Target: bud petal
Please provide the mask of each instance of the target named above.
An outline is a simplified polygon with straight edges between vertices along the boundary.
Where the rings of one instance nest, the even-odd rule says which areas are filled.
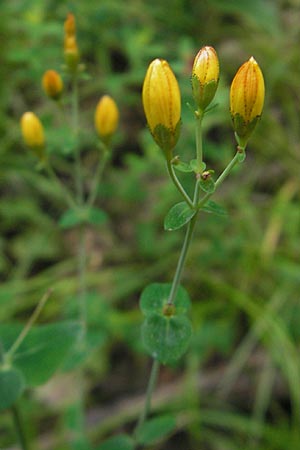
[[[76,40],[76,29],[75,18],[73,14],[69,13],[66,20],[64,24],[65,35],[64,42],[64,51],[65,61],[68,68],[71,72],[76,72],[78,67],[79,59],[79,53]]]
[[[104,141],[108,141],[114,132],[115,132],[118,125],[119,117],[119,111],[117,106],[114,100],[108,95],[104,95],[99,101],[96,108],[94,117],[95,127],[99,135]]]
[[[42,85],[45,92],[49,97],[57,101],[60,97],[63,89],[63,82],[61,77],[56,71],[52,70],[49,70],[44,73],[42,80]]]
[[[205,47],[201,48],[195,58],[192,71],[192,88],[195,101],[200,110],[204,111],[207,106],[211,103],[217,89],[219,80],[219,62],[217,54],[214,48],[206,45]]]
[[[249,138],[255,127],[262,113],[265,91],[264,80],[263,75],[259,66],[253,57],[252,57],[240,67],[233,80],[231,85],[230,96],[230,109],[233,125],[239,146],[245,147]]]
[[[33,150],[36,155],[41,159],[43,159],[45,155],[44,152],[45,140],[43,127],[38,117],[34,113],[30,112],[23,113],[21,120],[21,130],[24,142],[29,148]]]
[[[179,86],[174,74],[166,60],[158,59],[154,59],[149,66],[144,80],[142,96],[143,104],[146,117],[150,130],[156,142],[163,150],[168,158],[176,144],[179,136],[181,107],[181,102]]]

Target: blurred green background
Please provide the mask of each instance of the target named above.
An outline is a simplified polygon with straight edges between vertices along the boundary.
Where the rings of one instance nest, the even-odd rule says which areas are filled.
[[[76,15],[78,45],[89,77],[80,85],[82,150],[86,171],[93,167],[96,152],[93,113],[100,96],[108,92],[119,105],[121,118],[111,166],[106,170],[97,203],[108,213],[109,221],[100,227],[90,227],[88,234],[88,285],[90,293],[90,350],[86,357],[87,422],[92,441],[97,445],[105,435],[128,427],[136,412],[135,405],[144,390],[149,370],[149,359],[144,355],[139,336],[141,317],[138,307],[139,292],[151,281],[170,282],[176,266],[184,231],[168,233],[163,230],[163,219],[170,207],[181,199],[167,177],[163,156],[153,142],[145,124],[141,101],[141,86],[149,62],[156,57],[167,58],[176,74],[182,91],[182,133],[176,151],[184,161],[190,159],[194,151],[194,119],[186,103],[191,102],[190,71],[196,53],[204,45],[214,45],[220,58],[221,77],[214,108],[204,120],[204,148],[207,165],[219,173],[233,156],[235,145],[229,112],[229,85],[238,67],[253,54],[265,75],[266,99],[262,119],[248,145],[246,161],[229,177],[215,197],[229,212],[226,218],[203,214],[200,218],[182,281],[193,301],[192,317],[195,333],[189,352],[176,368],[163,368],[160,381],[159,408],[164,411],[175,410],[179,415],[177,432],[158,449],[273,450],[299,448],[300,392],[299,344],[300,340],[299,269],[300,239],[300,199],[299,195],[300,141],[300,6],[298,0],[212,0],[208,1],[178,0],[126,0],[77,1],[51,0],[9,0],[1,3],[0,45],[0,321],[26,320],[38,300],[50,285],[55,291],[40,320],[46,324],[71,314],[76,293],[76,230],[60,230],[58,221],[65,207],[55,186],[41,171],[36,170],[34,159],[21,142],[19,119],[27,109],[37,113],[45,126],[49,149],[57,159],[62,174],[68,165],[72,141],[55,106],[45,98],[41,86],[42,73],[49,68],[59,70],[63,62],[63,23],[69,10]],[[42,388],[26,396],[24,406],[29,434],[40,439],[37,448],[66,449],[61,443],[62,422],[74,420],[62,414],[72,394],[71,389],[62,400],[60,393],[71,375],[65,372]],[[14,439],[9,416],[3,413],[0,417],[0,448],[10,447]],[[188,191],[193,186],[189,177],[181,177]],[[170,384],[175,387],[169,396],[164,389]],[[126,416],[123,400],[130,398]]]

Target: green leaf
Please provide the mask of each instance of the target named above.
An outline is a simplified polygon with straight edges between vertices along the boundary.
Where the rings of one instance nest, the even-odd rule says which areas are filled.
[[[206,212],[211,213],[222,216],[227,216],[228,214],[226,210],[220,205],[213,201],[211,201],[209,200],[205,205],[201,207],[201,211],[202,210]]]
[[[192,169],[195,173],[202,173],[206,168],[206,164],[204,162],[200,162],[200,164],[199,165],[197,159],[193,159],[190,161],[190,165]]]
[[[83,213],[82,215],[82,211],[72,209],[68,209],[70,210],[65,211],[61,217],[60,216],[59,222],[58,222],[61,228],[66,229],[74,227],[80,224],[84,223],[85,219]]]
[[[108,220],[108,216],[106,212],[99,208],[93,207],[92,207],[87,210],[87,217],[86,221],[91,224],[94,225],[101,225],[107,221]]]
[[[63,229],[71,228],[83,224],[88,223],[92,225],[100,225],[106,222],[108,218],[108,215],[102,209],[94,207],[84,208],[76,210],[72,209],[67,210],[61,217],[59,220],[59,224]]]
[[[145,287],[142,293],[140,301],[140,307],[144,315],[146,316],[154,313],[163,315],[163,310],[165,305],[167,304],[172,285],[173,284],[167,283],[153,283]],[[175,314],[178,315],[186,314],[190,308],[191,302],[188,294],[186,290],[181,286],[179,286],[174,300]]]
[[[10,407],[16,402],[23,392],[25,387],[25,383],[22,374],[18,370],[12,369],[0,369],[0,411]]]
[[[148,316],[147,316],[142,326],[142,336],[145,347],[148,353],[154,358],[164,364],[171,364],[177,361],[186,351],[188,347],[192,332],[192,328],[190,320],[185,316],[174,316],[170,317],[162,316],[154,313]]]
[[[138,428],[136,436],[138,443],[144,445],[151,445],[156,443],[164,438],[172,432],[176,427],[176,418],[172,415],[163,415],[147,421],[143,425]]]
[[[47,381],[63,362],[65,358],[77,342],[82,329],[78,323],[69,321],[52,324],[32,327],[30,331],[14,355],[12,363],[13,367],[19,369],[22,373],[28,386],[37,386]],[[4,348],[7,352],[16,339],[22,329],[22,326],[11,324],[0,325],[0,334]]]
[[[133,439],[128,436],[128,435],[124,434],[120,434],[112,437],[106,440],[98,447],[94,450],[134,450],[135,447]]]
[[[199,185],[202,190],[207,193],[213,193],[215,190],[215,183],[211,176],[212,171],[208,171],[204,173],[203,173],[200,179]],[[208,176],[204,178],[203,178],[206,173]]]
[[[170,210],[165,218],[164,223],[164,230],[171,231],[176,230],[182,227],[189,222],[194,215],[195,215],[196,211],[190,208],[190,207],[187,203],[183,201],[173,206]]]
[[[178,171],[186,173],[193,172],[193,168],[191,167],[189,163],[186,163],[179,160],[175,160],[177,161],[174,163],[173,162],[173,167]]]

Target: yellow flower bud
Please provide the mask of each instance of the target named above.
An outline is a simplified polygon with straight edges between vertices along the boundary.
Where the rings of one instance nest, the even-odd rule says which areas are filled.
[[[143,104],[147,122],[154,139],[164,152],[167,158],[171,158],[171,152],[175,146],[179,137],[180,125],[181,103],[180,92],[177,80],[167,61],[160,59],[155,59],[149,66],[144,80],[142,96]]]
[[[230,111],[233,123],[233,126],[238,144],[242,147],[245,147],[249,138],[255,127],[262,113],[265,91],[264,80],[263,75],[259,66],[253,57],[252,57],[240,67],[233,80],[231,85],[230,96]]]
[[[42,125],[38,117],[34,113],[30,112],[25,112],[21,118],[21,130],[24,142],[40,159],[44,159],[45,155],[44,151],[45,143],[44,130]]]
[[[76,40],[76,31],[75,18],[73,14],[69,13],[66,20],[64,24],[65,35],[64,42],[64,51],[65,61],[68,68],[71,72],[76,72],[78,67],[79,59],[79,53]]]
[[[217,54],[214,48],[206,45],[205,47],[201,48],[195,58],[192,71],[192,85],[193,95],[199,110],[204,111],[207,106],[211,103],[217,89],[219,80],[219,62]]]
[[[95,127],[100,137],[105,141],[109,141],[113,133],[115,132],[118,125],[119,117],[119,111],[117,106],[114,100],[108,95],[104,95],[99,101],[96,108],[94,117]]]
[[[55,100],[58,100],[61,96],[63,88],[63,82],[61,77],[56,71],[52,70],[47,70],[44,74],[42,78],[42,85],[45,92],[49,97]]]

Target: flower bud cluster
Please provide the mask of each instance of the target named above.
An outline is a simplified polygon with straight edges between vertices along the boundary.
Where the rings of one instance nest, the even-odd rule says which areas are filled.
[[[145,114],[150,131],[155,141],[164,152],[167,159],[171,159],[173,150],[178,140],[180,131],[181,98],[178,83],[174,74],[167,61],[160,59],[156,59],[150,63],[146,74],[143,86],[142,97]],[[264,101],[264,82],[262,72],[252,56],[238,71],[232,83],[230,93],[230,109],[234,129],[238,144],[244,148],[255,126],[261,115]],[[214,98],[219,83],[219,60],[214,47],[206,46],[199,51],[194,60],[192,71],[192,88],[196,109],[195,113],[197,117],[204,114]]]
[[[66,20],[64,24],[65,35],[64,40],[64,51],[65,61],[66,65],[70,72],[76,72],[78,67],[79,59],[79,53],[76,38],[76,27],[75,18],[73,14],[69,13]]]

